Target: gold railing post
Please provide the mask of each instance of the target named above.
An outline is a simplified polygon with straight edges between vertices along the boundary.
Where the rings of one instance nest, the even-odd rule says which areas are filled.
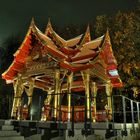
[[[58,95],[58,99],[57,103],[58,111],[57,117],[59,121],[61,120],[60,116],[61,118],[61,82],[59,82]]]
[[[31,110],[32,106],[32,98],[33,94],[34,86],[35,79],[31,79],[31,81],[29,83],[29,88],[25,88],[25,91],[28,97],[28,111],[30,114],[29,113],[30,116],[31,121],[32,119],[32,108]]]
[[[96,122],[96,111],[97,113],[96,108],[96,104],[97,90],[97,86],[95,82],[93,82],[92,85],[92,90],[93,94],[92,92],[93,96],[93,103],[92,107],[93,105],[93,110],[94,116],[92,116],[93,120],[93,122]]]
[[[85,75],[85,79],[86,91],[86,95],[87,109],[87,120],[90,120],[90,76],[89,71],[86,71]]]
[[[15,80],[13,84],[14,88],[14,97],[12,109],[11,113],[11,117],[15,117],[14,118],[18,117],[19,120],[19,117],[17,115],[17,110],[18,108],[21,104],[21,97],[24,90],[24,87],[22,82],[19,76],[16,81]]]
[[[57,69],[55,72],[55,89],[54,102],[54,108],[53,119],[56,120],[57,118],[57,112],[58,98],[59,87],[60,77],[60,70]]]
[[[31,106],[32,102],[32,98],[34,87],[34,83],[35,79],[32,79],[30,82],[29,89],[27,90],[25,90],[28,97],[28,106]]]
[[[111,120],[112,118],[112,97],[111,99],[112,93],[112,88],[111,81],[107,81],[106,86],[107,102],[107,110],[106,108],[108,116],[108,120]]]
[[[67,87],[68,93],[67,91],[68,95],[68,122],[70,122],[71,116],[71,93],[72,83],[73,77],[73,73],[72,73],[68,75],[67,82]]]
[[[48,96],[47,94],[47,97],[44,102],[44,105],[47,106],[47,109],[49,109],[47,112],[51,111],[50,110],[50,103],[52,98],[52,94],[51,96],[52,92],[51,88],[49,88],[49,90],[47,92]],[[49,118],[49,113],[45,114],[43,114],[43,117],[42,115],[41,120],[47,121]],[[45,106],[44,109],[45,111]],[[48,107],[48,106],[49,106],[49,107]]]
[[[45,105],[50,105],[51,99],[52,99],[52,95],[50,94],[52,94],[51,87],[47,92],[48,96],[47,94],[47,97],[44,102]]]
[[[58,96],[57,101],[58,99],[57,104],[59,108],[60,105],[60,100],[61,88],[61,83],[59,82],[58,92]]]

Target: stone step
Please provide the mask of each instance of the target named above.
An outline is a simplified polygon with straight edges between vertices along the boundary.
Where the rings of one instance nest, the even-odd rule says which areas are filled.
[[[4,125],[5,121],[4,120],[0,120],[0,126]]]
[[[2,128],[2,130],[7,131],[9,131],[14,130],[14,126],[10,125],[3,125]]]
[[[3,124],[7,125],[11,125],[11,120],[5,120],[5,123]]]
[[[5,136],[19,136],[21,134],[16,132],[18,131],[0,131],[0,137]]]
[[[36,134],[25,138],[25,140],[42,140],[42,135],[40,134]],[[1,140],[1,139],[0,138],[0,140]]]
[[[11,136],[7,137],[0,137],[0,140],[24,140],[24,137],[22,136],[14,136],[10,137]]]

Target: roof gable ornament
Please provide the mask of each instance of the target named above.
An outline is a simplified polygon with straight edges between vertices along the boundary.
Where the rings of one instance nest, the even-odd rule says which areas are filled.
[[[110,39],[109,30],[108,27],[105,34],[105,40],[109,43],[110,43]]]
[[[33,16],[31,20],[30,27],[31,27],[35,25],[34,17]]]
[[[109,33],[109,30],[108,27],[104,37],[103,48],[102,46],[103,49],[105,54],[108,53],[108,55],[106,55],[106,60],[107,58],[108,63],[111,63],[117,66],[117,62],[112,49],[112,46]]]
[[[48,35],[50,31],[51,33],[53,30],[50,18],[48,20],[47,26],[45,30],[45,35]]]
[[[81,41],[79,43],[79,47],[86,43],[91,41],[90,28],[89,23],[88,25],[85,33],[81,39]]]

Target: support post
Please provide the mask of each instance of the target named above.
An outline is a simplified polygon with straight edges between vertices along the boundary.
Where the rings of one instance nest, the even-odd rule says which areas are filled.
[[[32,102],[32,98],[34,87],[34,78],[30,83],[29,90],[27,94],[28,98],[28,106],[31,106]]]
[[[52,92],[50,87],[49,90],[47,92],[48,96],[47,94],[47,97],[44,102],[44,107],[42,109],[46,110],[44,109],[47,109],[47,113],[43,114],[45,113],[42,114],[41,119],[42,120],[47,121],[45,120],[49,120],[49,113],[51,109],[51,105],[50,104],[52,98],[52,94],[51,96]],[[42,110],[42,111],[43,111],[43,110]]]
[[[61,104],[62,100],[62,94],[61,96],[62,90],[62,85],[65,75],[66,77],[67,70],[65,70],[64,72],[63,70],[62,77],[60,77],[59,87],[58,90],[58,115],[57,115],[59,122],[63,119],[62,118],[61,106],[62,102]]]
[[[108,120],[111,120],[112,118],[112,97],[111,99],[112,93],[112,86],[110,81],[107,81],[106,86],[107,102],[107,110],[108,114],[107,112],[108,116]]]
[[[52,95],[50,94],[52,94],[51,87],[47,92],[48,96],[47,94],[47,97],[44,102],[45,105],[50,105],[51,99],[52,99]]]
[[[122,100],[123,112],[123,121],[124,127],[124,131],[126,131],[126,103],[125,98],[126,97],[122,96]]]
[[[139,102],[136,103],[137,107],[137,120],[138,118],[137,122],[139,122],[140,121],[140,117],[139,112],[140,111],[139,108]]]
[[[93,112],[94,116],[92,115],[93,122],[96,122],[96,104],[97,90],[97,86],[95,82],[93,82],[92,85],[92,89],[93,101],[93,105],[92,103],[93,108]]]
[[[24,90],[24,87],[20,78],[19,76],[16,81],[15,80],[13,84],[14,88],[14,97],[12,110],[11,115],[11,117],[17,118],[17,110],[20,105],[21,107],[21,97]]]
[[[57,119],[57,112],[58,98],[59,85],[60,79],[60,71],[58,68],[55,72],[55,89],[54,102],[54,106],[53,119],[55,122]]]
[[[71,90],[73,77],[73,73],[70,73],[68,76],[67,80],[67,84],[68,98],[68,122],[70,122],[71,116]]]
[[[86,71],[85,76],[85,81],[86,89],[85,90],[86,98],[87,112],[87,121],[90,121],[90,117],[91,119],[90,114],[90,85],[89,87],[90,83],[90,78],[89,71]]]
[[[132,123],[133,132],[135,132],[135,126],[134,122],[135,124],[134,117],[134,113],[133,100],[130,101],[131,107],[131,111]]]
[[[60,119],[61,114],[60,116],[61,113],[61,82],[59,82],[58,92],[58,96],[57,101],[58,99],[57,104],[58,108],[58,112],[57,117],[59,121]]]
[[[29,83],[29,88],[27,89],[26,87],[25,90],[28,97],[28,112],[29,114],[27,115],[30,115],[30,119],[32,120],[32,109],[31,111],[32,105],[32,99],[34,87],[34,83],[35,79],[31,79],[31,81]]]

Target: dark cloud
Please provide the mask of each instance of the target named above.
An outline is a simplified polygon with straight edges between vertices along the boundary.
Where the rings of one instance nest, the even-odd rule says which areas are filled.
[[[27,30],[29,24],[32,17],[35,17],[38,25],[42,24],[47,23],[48,18],[49,16],[56,25],[61,26],[68,24],[82,24],[86,23],[91,20],[97,15],[104,14],[111,14],[116,12],[119,10],[123,10],[132,9],[134,8],[134,4],[133,0],[37,0],[21,0],[23,1],[15,0],[5,0],[0,2],[0,38],[2,38],[14,33],[25,30]]]

